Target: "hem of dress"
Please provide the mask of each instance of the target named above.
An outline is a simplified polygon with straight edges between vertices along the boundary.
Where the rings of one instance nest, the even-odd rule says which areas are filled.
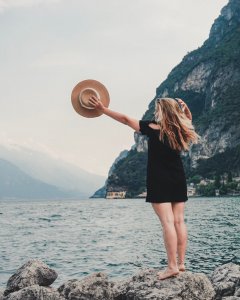
[[[184,202],[188,201],[188,197],[187,199],[175,200],[176,199],[167,200],[163,199],[165,200],[155,201],[153,201],[146,199],[145,202],[152,203],[164,203],[168,202],[166,203],[173,202]]]

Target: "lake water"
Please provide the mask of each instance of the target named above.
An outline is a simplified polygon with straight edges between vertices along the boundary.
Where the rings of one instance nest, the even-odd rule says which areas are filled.
[[[58,286],[67,279],[80,278],[97,271],[103,271],[107,273],[110,279],[118,279],[130,276],[142,268],[161,268],[166,266],[166,257],[160,222],[153,210],[150,203],[146,203],[144,199],[126,199],[120,200],[98,199],[88,199],[75,201],[0,201],[0,286],[4,287],[9,277],[24,263],[31,258],[37,258],[42,260],[57,271],[59,275],[53,286]],[[240,197],[231,198],[191,198],[186,202],[185,219],[188,230],[188,244],[186,256],[186,266],[187,270],[209,274],[215,267],[228,262],[240,263],[240,217]]]

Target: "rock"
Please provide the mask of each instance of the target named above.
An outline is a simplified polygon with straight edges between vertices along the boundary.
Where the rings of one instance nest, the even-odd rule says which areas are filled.
[[[148,138],[140,133],[139,133],[135,131],[134,132],[134,137],[135,143],[134,147],[137,151],[138,152],[147,152],[148,148]]]
[[[198,65],[188,74],[187,74],[186,78],[183,78],[180,87],[182,90],[193,90],[197,92],[201,92],[201,91],[206,89],[207,84],[209,81],[209,77],[213,69],[214,63],[204,62]],[[176,91],[179,87],[175,86],[174,88]]]
[[[213,298],[215,293],[210,281],[205,274],[200,273],[182,272],[177,276],[163,280],[159,280],[157,276],[157,270],[151,269],[141,271],[135,275],[130,279],[128,281],[122,282],[118,285],[117,282],[113,288],[113,292],[114,300],[133,300],[146,300],[150,299],[159,300],[168,300],[172,299],[177,300],[209,300]]]
[[[64,298],[59,294],[57,290],[56,290],[51,287],[45,287],[37,285],[31,285],[33,286],[26,287],[18,291],[11,293],[7,296],[2,299],[5,300],[64,300]]]
[[[34,285],[36,284],[42,286],[48,286],[54,282],[58,275],[57,274],[53,269],[51,269],[44,263],[40,260],[36,259],[33,259],[28,261],[13,274],[9,279],[7,283],[7,287],[4,293],[5,296],[9,294],[10,293],[17,291],[28,286]]]
[[[240,287],[236,288],[234,295],[235,296],[240,297]]]
[[[130,279],[128,277],[127,279],[119,280],[112,282],[114,283],[112,289],[113,299],[116,300],[121,300],[126,299],[125,297],[126,293],[129,288],[129,283]]]
[[[235,291],[239,296],[240,280],[240,266],[232,263],[228,263],[223,265],[216,268],[212,273],[210,279],[212,283],[216,293],[215,300],[219,300],[226,296],[234,296]]]
[[[0,289],[0,300],[3,300],[4,290]]]
[[[81,280],[74,279],[70,280],[63,284],[58,288],[58,292],[66,299],[73,300],[86,300],[90,299],[95,300],[113,300],[112,292],[112,288],[114,284],[113,282],[109,282],[106,274],[102,272],[98,272],[90,275]]]
[[[232,263],[226,264],[215,269],[212,274],[208,275],[201,273],[193,273],[188,271],[182,272],[175,277],[159,280],[157,274],[158,270],[154,269],[145,269],[139,271],[131,277],[121,280],[109,281],[106,273],[102,272],[97,272],[81,279],[71,279],[61,285],[57,290],[49,286],[57,277],[57,273],[39,260],[35,259],[29,261],[19,268],[15,274],[10,277],[7,284],[7,288],[4,292],[0,290],[0,300],[151,300],[220,300],[240,300],[240,266]]]
[[[235,296],[230,296],[221,298],[223,300],[240,300],[240,298]]]

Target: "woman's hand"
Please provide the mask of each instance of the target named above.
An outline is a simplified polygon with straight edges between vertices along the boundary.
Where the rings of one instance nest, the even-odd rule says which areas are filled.
[[[103,111],[105,107],[101,101],[95,96],[94,95],[89,98],[89,103],[95,107],[97,109],[101,111]]]
[[[187,107],[187,104],[181,99],[180,98],[176,98],[180,104],[182,108],[182,109],[184,113]]]
[[[192,119],[192,115],[187,105],[182,99],[178,98],[176,98],[180,104],[182,108],[182,110],[191,121]]]

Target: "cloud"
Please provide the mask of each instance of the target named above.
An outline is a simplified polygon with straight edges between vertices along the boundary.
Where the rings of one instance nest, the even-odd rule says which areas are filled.
[[[0,12],[2,12],[8,9],[20,7],[30,7],[38,5],[43,3],[44,4],[55,3],[61,1],[59,0],[0,0]]]

